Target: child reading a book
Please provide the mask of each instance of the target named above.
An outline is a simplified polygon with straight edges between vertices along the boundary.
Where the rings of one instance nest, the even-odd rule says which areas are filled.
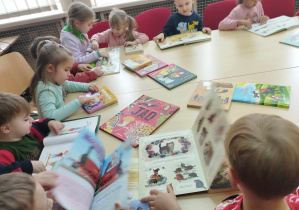
[[[92,67],[90,64],[76,63],[75,63],[70,70],[70,75],[68,79],[70,81],[74,81],[88,83],[94,80],[103,75],[103,70],[102,72],[101,67],[97,67],[92,70],[91,71]],[[30,47],[30,52],[33,58],[37,60],[37,48],[40,42],[43,41],[47,40],[55,42],[59,44],[61,44],[60,40],[57,38],[53,36],[45,36],[43,37],[38,37],[34,39]]]
[[[30,105],[25,99],[20,96],[4,92],[0,92],[0,174],[13,172],[38,173],[45,170],[43,163],[41,161],[37,161],[41,153],[43,146],[43,138],[51,131],[57,134],[65,126],[60,122],[49,119],[44,119],[33,122],[33,119],[29,116],[30,112]]]
[[[230,13],[226,18],[219,23],[219,30],[229,30],[236,29],[240,26],[244,26],[248,28],[248,29],[252,29],[251,24],[256,23],[265,24],[269,18],[268,16],[265,16],[261,2],[258,0],[237,0],[238,4]]]
[[[194,0],[175,0],[174,3],[175,7],[177,8],[178,12],[171,15],[166,23],[166,24],[161,32],[155,37],[152,39],[156,42],[161,41],[162,43],[165,37],[183,33],[201,31],[204,33],[210,34],[211,33],[211,29],[206,27],[203,28],[202,18],[199,14],[192,10],[192,5],[194,4]]]
[[[68,25],[61,30],[60,38],[62,45],[69,49],[73,54],[76,62],[86,63],[90,63],[102,57],[108,58],[109,54],[104,50],[92,51],[90,42],[88,38],[87,32],[92,28],[92,24],[94,20],[95,16],[94,12],[89,7],[82,3],[78,2],[73,2],[68,10]]]
[[[137,24],[133,17],[127,15],[125,11],[118,9],[114,8],[110,13],[109,18],[109,24],[111,28],[103,32],[99,33],[93,35],[91,39],[92,45],[92,49],[97,50],[99,47],[99,43],[108,43],[108,46],[111,47],[123,45],[126,47],[129,46],[146,43],[149,39],[149,38],[146,34],[140,33],[136,31],[137,27]]]
[[[70,70],[73,66],[74,60],[70,51],[61,45],[51,41],[45,40],[46,41],[41,41],[37,48],[37,66],[34,77],[32,79],[30,86],[30,91],[33,103],[37,106],[39,118],[41,119],[45,117],[55,119],[60,121],[74,113],[80,106],[88,102],[94,102],[94,98],[90,97],[81,97],[72,101],[65,105],[64,100],[66,92],[91,91],[95,92],[100,89],[94,84],[83,83],[70,81],[66,80],[70,77]]]
[[[299,168],[297,167],[299,162],[299,130],[296,125],[278,116],[261,114],[252,114],[243,117],[236,121],[230,128],[226,135],[225,144],[225,149],[229,164],[228,172],[230,181],[232,185],[237,186],[243,195],[237,196],[224,201],[215,208],[217,210],[253,210],[257,209],[270,210],[292,210],[299,209],[299,176]],[[167,187],[169,193],[164,193],[157,190],[151,190],[151,196],[142,199],[143,202],[149,201],[149,205],[156,210],[163,209],[180,209],[172,190],[170,186]]]
[[[1,187],[0,192],[0,209],[13,210],[19,209],[26,210],[47,210],[52,209],[53,204],[53,200],[46,197],[45,190],[49,190],[55,187],[56,183],[57,174],[52,171],[47,171],[34,176],[31,176],[25,173],[17,173],[1,175],[0,178],[0,183]]]

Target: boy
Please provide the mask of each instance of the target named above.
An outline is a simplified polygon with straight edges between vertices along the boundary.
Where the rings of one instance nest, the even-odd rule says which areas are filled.
[[[43,172],[35,176],[31,176],[27,174],[18,172],[10,174],[5,174],[0,176],[0,209],[13,210],[19,209],[26,210],[48,210],[52,209],[53,202],[51,199],[47,199],[45,191],[55,187],[55,181],[57,177],[56,173],[52,171],[46,171],[48,172]]]
[[[30,110],[30,106],[26,100],[20,96],[8,93],[0,92],[0,174],[15,172],[36,173],[41,172],[45,170],[43,163],[41,161],[37,161],[41,153],[43,146],[43,138],[47,135],[50,130],[58,135],[60,130],[65,126],[60,122],[49,119],[45,119],[34,122],[32,118],[29,116]]]
[[[208,28],[203,28],[202,24],[202,20],[201,16],[194,11],[192,9],[192,5],[194,4],[194,0],[175,0],[174,3],[175,7],[177,8],[178,12],[171,15],[168,20],[161,33],[152,39],[156,42],[161,41],[161,42],[168,36],[184,33],[188,32],[203,31],[201,32],[206,33],[210,34],[212,29]]]
[[[258,209],[269,210],[294,210],[299,209],[299,188],[295,189],[299,186],[299,130],[296,125],[280,117],[272,115],[256,114],[252,114],[243,117],[236,121],[230,128],[226,135],[225,144],[226,153],[229,163],[228,171],[231,184],[238,187],[242,194],[232,199],[225,200],[214,209],[218,210],[254,210]],[[168,193],[164,193],[156,190],[151,191],[151,196],[142,199],[143,202],[149,201],[149,205],[154,207],[155,210],[164,209],[179,209],[176,199],[171,188],[168,186]],[[176,208],[168,208],[168,206],[173,206]]]

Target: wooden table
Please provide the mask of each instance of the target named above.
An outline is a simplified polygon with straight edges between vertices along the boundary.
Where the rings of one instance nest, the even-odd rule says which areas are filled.
[[[0,38],[0,56],[8,50],[20,37],[19,34],[18,36],[14,36],[10,37]]]
[[[285,45],[279,44],[279,40],[299,31],[299,29],[294,29],[276,34],[266,38],[261,37],[245,31],[212,31],[212,41],[177,47],[161,51],[152,41],[144,45],[144,54],[148,53],[168,63],[174,63],[196,74],[198,78],[180,86],[172,90],[168,90],[150,78],[149,77],[141,78],[134,73],[126,69],[122,69],[120,74],[101,77],[93,82],[101,86],[106,86],[114,92],[118,98],[118,104],[110,106],[91,115],[101,115],[101,119],[100,126],[102,124],[143,94],[180,106],[180,110],[173,116],[154,133],[157,134],[179,130],[190,129],[199,113],[199,109],[191,108],[187,108],[187,103],[199,81],[211,79],[224,82],[246,82],[282,85],[287,85],[291,86],[291,104],[289,109],[233,102],[228,114],[231,123],[242,116],[252,113],[258,113],[277,114],[295,123],[299,123],[299,101],[297,97],[299,93],[299,60],[298,58],[299,52],[298,48]],[[205,193],[197,193],[180,196],[178,196],[178,201],[183,209],[203,209],[208,210],[212,209],[224,199],[235,192],[209,194]],[[123,142],[102,131],[98,131],[98,135],[104,143],[107,156],[111,153]],[[81,107],[71,116],[67,119],[71,119],[88,116]],[[71,93],[66,99],[67,103],[83,93]],[[125,55],[122,47],[121,61],[133,56],[134,55]],[[138,149],[134,149],[133,153],[133,157],[138,157]]]

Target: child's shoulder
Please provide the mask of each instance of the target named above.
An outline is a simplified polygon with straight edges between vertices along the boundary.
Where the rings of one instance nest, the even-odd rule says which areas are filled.
[[[243,195],[234,195],[236,196],[232,196],[223,201],[218,205],[216,206],[215,210],[241,210],[242,203],[243,199]]]

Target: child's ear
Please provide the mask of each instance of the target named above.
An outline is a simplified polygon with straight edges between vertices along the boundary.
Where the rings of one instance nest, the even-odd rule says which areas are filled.
[[[125,28],[127,31],[129,27],[129,23],[126,23]]]
[[[229,170],[229,177],[231,184],[231,185],[235,187],[236,186],[240,183],[239,179],[233,168],[230,167],[226,170]]]
[[[55,66],[52,64],[48,64],[46,68],[46,70],[48,73],[52,73],[55,72]]]
[[[0,126],[0,129],[2,133],[7,135],[11,132],[10,125],[8,124],[2,124],[4,125]]]
[[[80,21],[79,20],[75,20],[74,23],[74,24],[76,28],[80,26]]]

